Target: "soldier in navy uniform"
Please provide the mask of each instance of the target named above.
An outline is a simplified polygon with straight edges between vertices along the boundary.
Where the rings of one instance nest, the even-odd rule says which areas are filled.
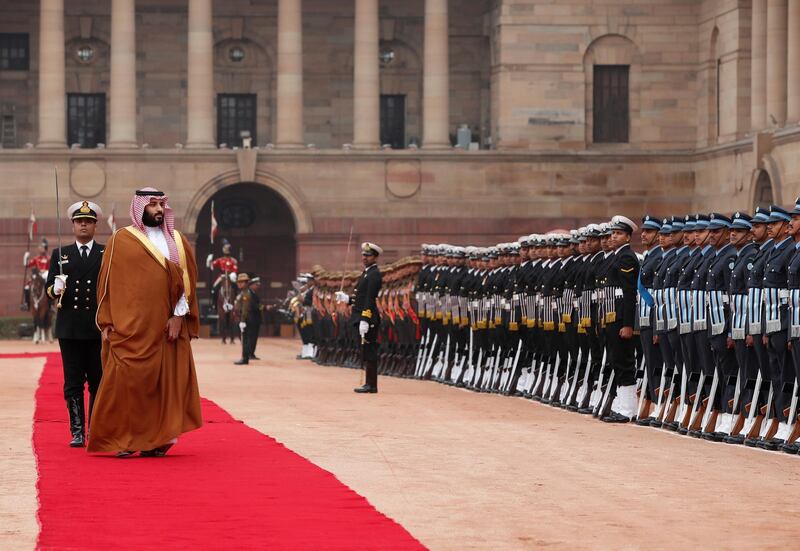
[[[365,385],[354,389],[356,393],[377,393],[378,357],[378,346],[377,339],[380,321],[376,300],[382,285],[381,273],[377,265],[377,258],[384,251],[377,245],[366,241],[361,247],[364,270],[356,283],[354,296],[350,297],[341,291],[336,293],[337,300],[341,302],[349,302],[352,306],[352,323],[357,323],[362,345],[362,358],[366,372]]]
[[[72,439],[69,444],[72,448],[85,446],[86,425],[84,398],[84,385],[88,383],[89,395],[89,421],[102,374],[100,333],[95,322],[97,306],[97,279],[105,245],[94,242],[94,237],[98,216],[102,216],[100,206],[88,201],[79,201],[70,206],[67,213],[72,222],[72,228],[76,241],[70,245],[53,250],[50,262],[47,284],[47,293],[50,298],[56,300],[59,308],[55,328],[55,335],[58,339],[61,352],[64,376],[64,395],[67,405]]]
[[[631,235],[638,230],[637,225],[628,218],[618,215],[611,219],[612,241],[615,249],[611,256],[608,273],[608,287],[613,289],[613,311],[606,313],[606,333],[609,364],[613,371],[615,378],[609,391],[614,397],[608,412],[600,411],[599,415],[604,422],[618,423],[631,421],[637,414],[635,354],[633,336],[634,319],[636,314],[637,283],[640,269],[639,259],[630,247]]]

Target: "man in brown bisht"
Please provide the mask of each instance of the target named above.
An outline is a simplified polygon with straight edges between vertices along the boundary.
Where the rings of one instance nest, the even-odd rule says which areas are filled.
[[[150,187],[135,192],[130,211],[131,225],[116,232],[107,245],[100,270],[97,289],[98,297],[97,324],[102,333],[103,378],[99,389],[90,424],[88,452],[116,452],[119,457],[128,457],[139,451],[144,456],[163,456],[182,433],[199,428],[202,424],[199,394],[190,341],[198,336],[199,312],[195,289],[197,273],[194,254],[186,238],[174,228],[174,214],[164,193]]]

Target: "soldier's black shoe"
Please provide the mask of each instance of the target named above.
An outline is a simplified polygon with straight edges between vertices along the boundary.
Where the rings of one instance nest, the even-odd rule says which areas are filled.
[[[571,412],[575,412],[579,411],[579,409],[577,405],[571,404],[566,406],[566,409]]]
[[[722,442],[725,438],[727,434],[720,432],[704,432],[701,437],[705,440],[715,442]]]
[[[701,438],[703,434],[702,430],[690,430],[689,432],[688,430],[688,435],[694,438]]]
[[[740,434],[735,435],[730,435],[725,437],[722,441],[728,444],[735,444],[740,445],[745,442],[745,436]]]
[[[608,415],[601,418],[602,421],[608,423],[627,423],[631,421],[631,418],[612,411]]]
[[[577,412],[584,415],[593,414],[594,408],[590,407],[584,407],[586,408],[581,408],[577,409]]]
[[[679,425],[677,422],[673,421],[671,422],[664,422],[662,426],[664,429],[675,432],[679,430]]]
[[[250,355],[249,358],[251,360],[260,360],[260,358],[254,355]]]
[[[784,443],[779,446],[780,451],[789,454],[796,454],[800,453],[800,442],[796,442],[791,444]]]
[[[355,394],[356,393],[376,393],[378,392],[376,387],[369,385],[366,384],[362,386],[354,389]]]
[[[249,363],[250,362],[246,359],[241,359],[234,362],[232,363],[235,365],[248,365]]]
[[[636,419],[635,423],[640,426],[650,426],[653,421],[655,421],[656,420],[652,417],[644,417],[646,418]]]
[[[757,446],[768,451],[777,451],[781,445],[786,442],[782,439],[777,438],[773,438],[768,440],[762,440],[756,444]]]
[[[689,432],[688,428],[684,427],[679,427],[677,430],[678,434],[685,435],[687,435]]]
[[[649,427],[650,426],[654,428],[661,428],[664,424],[663,422],[657,419],[653,418],[649,423]]]
[[[70,397],[66,399],[69,416],[70,430],[72,438],[69,444],[70,447],[85,447],[85,435],[84,404],[83,395]]]
[[[745,446],[750,447],[757,447],[758,443],[762,440],[759,436],[758,438],[753,439],[749,438],[745,438],[744,443]]]

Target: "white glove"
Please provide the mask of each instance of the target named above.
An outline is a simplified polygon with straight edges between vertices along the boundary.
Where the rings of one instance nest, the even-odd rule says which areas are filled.
[[[206,265],[210,270],[213,259],[213,253],[209,253],[206,260]]]
[[[367,333],[369,329],[369,325],[367,321],[366,321],[361,320],[359,324],[359,333],[362,339],[363,338],[364,338]]]
[[[23,259],[23,266],[26,267],[27,267],[29,261],[30,255],[30,253],[26,251],[24,254]]]
[[[243,333],[246,327],[246,323],[244,322],[240,322],[239,325],[240,331]]]
[[[232,271],[229,275],[229,278],[232,283],[236,283],[237,281],[237,273],[233,272]]]
[[[57,275],[54,280],[53,293],[56,295],[61,295],[66,287],[66,283],[67,275]]]
[[[336,291],[335,295],[337,302],[344,303],[349,303],[350,299],[349,295],[348,294],[341,291]]]

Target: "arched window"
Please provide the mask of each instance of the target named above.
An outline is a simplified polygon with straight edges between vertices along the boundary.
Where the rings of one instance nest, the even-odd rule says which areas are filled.
[[[622,35],[608,34],[595,39],[588,47],[584,56],[584,68],[586,81],[585,112],[586,144],[600,143],[615,144],[635,143],[638,139],[641,123],[639,114],[640,56],[635,44],[628,38]]]
[[[774,201],[771,178],[765,170],[760,170],[756,182],[754,197],[754,207],[768,207],[775,202]]]

